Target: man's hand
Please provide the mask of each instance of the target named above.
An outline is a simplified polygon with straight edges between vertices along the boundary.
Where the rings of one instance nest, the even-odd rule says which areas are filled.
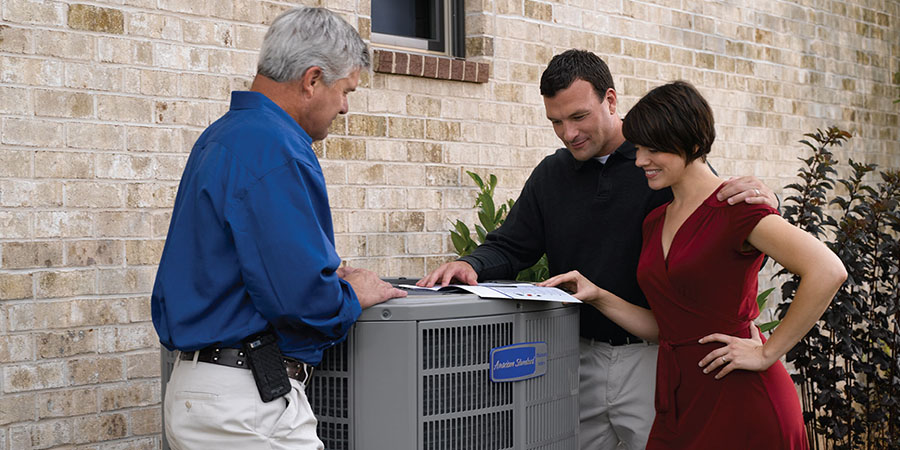
[[[443,286],[447,286],[451,281],[455,280],[458,282],[470,285],[477,285],[477,274],[471,265],[463,261],[453,261],[442,265],[426,276],[418,281],[416,285],[422,287],[432,287],[439,283]]]
[[[749,204],[766,204],[776,209],[778,208],[778,200],[773,191],[755,177],[745,176],[744,177],[730,178],[724,182],[722,187],[717,194],[717,200],[722,201],[727,200],[728,203],[733,205],[743,201]]]
[[[360,304],[363,309],[376,305],[392,298],[403,297],[407,296],[407,292],[403,290],[395,288],[389,283],[382,280],[373,272],[369,270],[344,266],[337,269],[338,276],[348,282],[354,290],[356,294]]]

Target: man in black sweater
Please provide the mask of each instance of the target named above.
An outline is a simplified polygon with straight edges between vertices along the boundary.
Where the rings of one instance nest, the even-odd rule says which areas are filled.
[[[642,169],[635,166],[635,147],[624,139],[612,77],[606,64],[592,52],[569,50],[553,58],[542,75],[540,87],[548,118],[565,146],[543,160],[532,173],[503,225],[486,237],[486,241],[470,255],[441,266],[417,283],[422,286],[445,285],[453,281],[476,285],[478,280],[511,279],[546,253],[551,276],[576,269],[599,286],[635,304],[648,308],[647,302],[636,281],[636,269],[642,244],[641,225],[648,212],[672,199],[671,190],[651,191]],[[582,304],[580,320],[580,446],[582,450],[613,449],[644,449],[653,419],[657,346],[631,335],[590,306]],[[777,197],[756,178],[742,177],[728,181],[718,195],[732,202],[767,203],[777,208]]]

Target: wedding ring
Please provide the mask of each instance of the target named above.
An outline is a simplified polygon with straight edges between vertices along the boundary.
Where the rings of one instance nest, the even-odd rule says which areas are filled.
[[[754,189],[754,191],[756,195],[756,196],[760,196],[760,191],[758,189]]]
[[[722,358],[721,356],[722,361],[727,364],[728,361],[724,355]]]

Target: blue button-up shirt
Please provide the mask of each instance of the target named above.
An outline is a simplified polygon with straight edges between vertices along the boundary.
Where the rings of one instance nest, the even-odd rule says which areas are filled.
[[[283,354],[313,364],[319,363],[324,349],[343,339],[362,310],[352,287],[335,273],[341,261],[334,247],[333,227],[322,170],[311,147],[312,139],[285,111],[259,92],[233,92],[230,111],[206,129],[193,147],[180,183],[168,233],[152,295],[152,320],[165,348],[190,351],[213,345],[239,347],[242,339],[273,325]]]

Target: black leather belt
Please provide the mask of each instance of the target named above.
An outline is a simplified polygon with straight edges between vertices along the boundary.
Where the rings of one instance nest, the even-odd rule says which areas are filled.
[[[189,361],[193,361],[196,353],[197,355],[197,361],[221,365],[231,367],[249,369],[248,363],[244,351],[240,349],[228,348],[208,347],[194,352],[181,352],[180,359]],[[307,386],[314,372],[314,367],[301,361],[292,358],[284,357],[283,361],[287,372],[288,377],[294,379]]]
[[[592,338],[585,338],[592,343],[604,343],[608,344],[612,346],[618,346],[634,344],[642,344],[647,342],[635,336],[627,335],[622,335],[614,337],[602,339]]]

